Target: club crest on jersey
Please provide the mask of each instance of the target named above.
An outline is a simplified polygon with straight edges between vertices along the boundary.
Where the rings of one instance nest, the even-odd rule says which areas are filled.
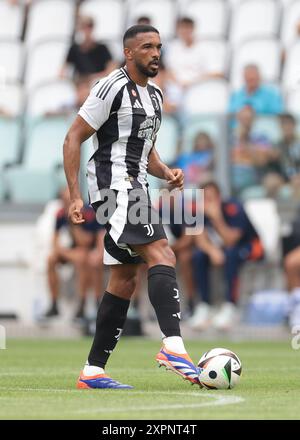
[[[155,94],[151,94],[150,96],[155,110],[159,110],[160,108],[158,100],[156,95]]]
[[[137,97],[137,93],[133,88],[131,91],[132,95],[136,98]]]

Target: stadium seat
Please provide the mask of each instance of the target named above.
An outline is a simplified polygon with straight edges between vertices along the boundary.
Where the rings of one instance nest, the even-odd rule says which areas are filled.
[[[124,20],[126,12],[123,0],[86,0],[81,5],[79,11],[80,15],[89,16],[95,20],[95,35],[98,40],[113,40],[120,39],[123,33],[124,27]]]
[[[10,82],[20,81],[23,73],[23,65],[24,57],[23,44],[17,40],[15,41],[0,41],[0,70],[3,77],[5,81]]]
[[[6,191],[6,187],[5,183],[4,174],[2,170],[0,170],[0,202],[1,202],[5,199]]]
[[[34,44],[56,38],[65,39],[70,39],[72,35],[74,27],[75,11],[75,2],[67,0],[42,0],[44,1],[35,2],[30,6],[26,36],[26,44],[31,46]]]
[[[0,110],[5,113],[9,114],[9,115],[14,117],[19,116],[23,112],[24,94],[23,87],[19,84],[7,84],[1,89],[0,98]]]
[[[228,12],[228,4],[222,0],[203,0],[199,2],[198,0],[191,0],[182,5],[181,15],[192,17],[196,24],[196,36],[202,38],[221,38],[225,36],[227,32]]]
[[[58,189],[58,185],[52,170],[46,170],[30,169],[21,165],[5,170],[5,179],[10,200],[16,203],[44,203],[51,199],[55,198]]]
[[[300,20],[300,3],[298,0],[290,1],[285,6],[284,12],[281,29],[281,39],[285,47],[287,47],[294,42],[297,38],[296,28],[297,24]]]
[[[148,16],[151,20],[152,24],[159,30],[161,35],[163,39],[168,39],[174,36],[175,29],[175,25],[177,14],[177,10],[176,6],[172,0],[130,0],[129,3],[128,22],[128,26],[135,24],[137,19],[142,16]]]
[[[279,9],[277,1],[273,0],[244,0],[236,5],[233,11],[231,26],[230,37],[231,43],[235,46],[250,38],[257,37],[263,38],[266,37],[274,37],[277,35],[279,23]]]
[[[9,2],[5,0],[0,0],[0,39],[18,39],[21,37],[23,28],[24,20],[24,6],[21,4],[13,5],[9,4]]]
[[[288,112],[295,113],[295,115],[300,116],[300,86],[297,88],[296,88],[288,93],[286,100],[286,107],[288,111]]]
[[[33,47],[28,54],[27,62],[27,66],[25,74],[25,85],[27,90],[31,90],[39,85],[46,84],[51,81],[58,78],[60,70],[65,60],[69,44],[69,40],[56,40],[38,44]],[[48,61],[51,60],[51,63]]]
[[[200,114],[224,114],[227,109],[229,94],[228,85],[225,80],[207,80],[209,81],[204,81],[196,85],[190,87],[185,94],[183,107],[185,112],[189,115]]]
[[[269,82],[275,82],[279,80],[281,59],[281,50],[279,42],[274,39],[261,39],[253,39],[242,44],[234,50],[232,65],[231,80],[231,84],[234,89],[241,87],[243,80],[243,68],[248,64],[256,64],[259,68],[261,72],[263,80]]]
[[[73,83],[71,81],[63,80],[55,81],[50,83],[45,86],[38,87],[32,91],[28,97],[27,108],[27,114],[31,117],[42,116],[49,112],[66,111],[74,105],[76,97]]]
[[[207,40],[205,39],[201,39],[201,44],[207,48],[210,55],[212,59],[213,64],[218,72],[222,72],[227,74],[229,69],[229,62],[228,64],[229,57],[229,53],[227,41],[222,39],[211,39]]]
[[[222,135],[222,123],[221,119],[217,116],[210,116],[200,115],[202,116],[195,115],[187,120],[184,127],[182,135],[182,151],[186,153],[192,151],[194,143],[196,137],[199,132],[204,132],[208,134],[212,139],[214,143],[218,143]]]
[[[260,116],[255,119],[255,120],[253,128],[253,133],[259,133],[260,135],[264,135],[274,143],[276,143],[280,140],[281,132],[279,124],[279,120],[277,116]]]
[[[163,162],[169,164],[173,163],[176,158],[177,153],[178,139],[178,127],[175,119],[168,115],[164,115],[160,129],[157,137],[156,144],[156,148]]]
[[[0,141],[0,170],[4,165],[18,161],[19,151],[19,147],[21,131],[20,120],[16,118],[10,118],[0,117],[0,134],[1,132]]]
[[[65,136],[70,125],[68,118],[58,117],[39,118],[27,131],[28,131],[25,147],[24,156],[24,165],[28,168],[40,170],[42,169],[47,170],[53,169],[58,166],[62,165],[63,159],[63,151],[62,149]]]
[[[266,257],[269,261],[278,261],[280,246],[280,221],[275,200],[266,198],[268,199],[256,199],[247,200],[244,205],[245,209],[257,232],[264,246]]]
[[[288,48],[282,76],[282,85],[286,91],[291,91],[299,88],[300,68],[299,64],[300,54],[300,41],[298,41]]]

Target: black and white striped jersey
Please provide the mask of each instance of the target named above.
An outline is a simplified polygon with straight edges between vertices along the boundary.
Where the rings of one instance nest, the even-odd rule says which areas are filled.
[[[80,109],[79,114],[96,132],[93,136],[94,153],[88,163],[87,171],[90,200],[92,203],[101,200],[100,189],[107,188],[122,190],[141,187],[146,189],[147,183],[148,156],[153,146],[161,122],[162,104],[162,91],[150,81],[146,87],[139,86],[130,79],[125,68],[119,68],[98,82],[92,89],[88,98]]]

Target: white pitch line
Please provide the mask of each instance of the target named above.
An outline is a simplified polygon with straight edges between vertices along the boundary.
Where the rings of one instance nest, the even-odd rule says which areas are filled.
[[[196,393],[192,393],[162,392],[157,392],[149,392],[149,394],[161,395],[165,394],[175,396],[173,395],[178,395],[186,397],[206,398],[210,398],[215,400],[209,402],[189,403],[174,404],[170,404],[150,406],[139,406],[126,408],[125,412],[148,411],[156,411],[178,409],[192,409],[204,407],[218,406],[242,403],[245,399],[239,396],[229,396],[213,394]],[[80,414],[97,413],[108,413],[115,412],[120,413],[124,412],[124,407],[120,408],[112,407],[114,408],[97,408],[83,409],[77,410],[74,412]],[[145,395],[145,392],[135,392],[135,394],[141,394]]]
[[[127,408],[126,411],[134,412],[135,411],[155,411],[175,409],[189,409],[214,406],[220,406],[240,403],[244,401],[245,399],[239,396],[226,396],[215,391],[211,393],[201,391],[197,392],[192,392],[160,391],[138,391],[130,390],[126,396],[127,397],[131,395],[141,395],[145,396],[154,395],[162,395],[187,397],[206,398],[211,399],[214,401],[206,402],[173,404],[150,406],[139,406]],[[55,389],[33,388],[16,388],[0,387],[0,391],[6,391],[19,392],[23,391],[38,392],[52,392],[77,393],[79,396],[79,390]],[[124,411],[124,407],[103,408],[99,408],[79,409],[81,410],[71,411],[78,414],[99,413],[103,413],[120,412]],[[121,390],[119,396],[120,398],[125,390]],[[94,395],[100,390],[93,390]]]

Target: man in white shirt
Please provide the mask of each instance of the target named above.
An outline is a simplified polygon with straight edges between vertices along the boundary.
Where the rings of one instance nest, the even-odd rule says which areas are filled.
[[[211,47],[206,46],[202,41],[198,41],[195,37],[195,25],[193,19],[186,17],[178,19],[177,28],[177,38],[169,44],[165,53],[165,62],[166,66],[169,70],[174,82],[183,89],[196,83],[204,80],[223,77],[223,74],[220,70],[220,64],[217,55],[212,52]]]

